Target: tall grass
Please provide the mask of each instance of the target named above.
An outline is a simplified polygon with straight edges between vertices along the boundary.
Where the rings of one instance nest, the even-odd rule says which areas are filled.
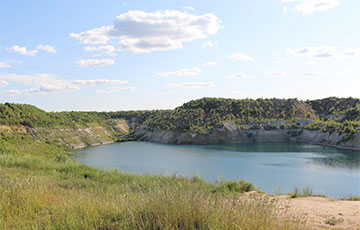
[[[346,197],[341,200],[356,201],[360,201],[360,196],[352,194],[351,194]]]
[[[66,158],[45,158],[35,155],[0,154],[0,229],[138,229],[255,229],[283,230],[290,229],[305,229],[304,218],[289,215],[278,200],[262,195],[242,196],[242,190],[246,191],[251,188],[250,184],[242,181],[235,183],[209,184],[198,178],[191,179],[173,176],[142,176],[122,173],[118,171],[103,171],[79,164]]]
[[[312,187],[308,186],[306,186],[301,189],[300,189],[297,187],[294,188],[292,192],[289,193],[289,195],[291,198],[308,197],[325,197],[325,195],[321,194],[315,194],[313,191]]]

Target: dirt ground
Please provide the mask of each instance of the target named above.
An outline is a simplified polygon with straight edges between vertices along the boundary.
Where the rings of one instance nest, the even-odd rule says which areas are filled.
[[[360,201],[352,201],[332,200],[327,198],[321,197],[307,197],[291,199],[287,196],[280,196],[279,198],[285,201],[288,211],[295,214],[302,214],[306,216],[307,220],[307,224],[311,229],[318,230],[328,229],[333,230],[360,230]]]

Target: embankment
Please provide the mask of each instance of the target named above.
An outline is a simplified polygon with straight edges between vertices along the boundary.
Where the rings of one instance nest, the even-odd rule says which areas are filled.
[[[204,133],[193,133],[189,131],[184,132],[173,130],[161,130],[149,131],[146,126],[140,126],[132,135],[136,140],[167,144],[209,144],[232,143],[261,142],[296,142],[313,144],[318,145],[329,146],[343,149],[360,150],[360,132],[355,133],[351,138],[347,138],[346,133],[328,132],[324,132],[321,130],[294,129],[290,128],[267,130],[263,129],[241,130],[237,129],[230,122],[224,123],[224,126],[219,128],[215,128]]]

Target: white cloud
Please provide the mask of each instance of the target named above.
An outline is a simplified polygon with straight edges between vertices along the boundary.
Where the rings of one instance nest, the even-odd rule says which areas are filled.
[[[159,77],[173,77],[190,76],[195,76],[202,72],[203,71],[199,68],[193,67],[195,68],[183,69],[171,72],[168,72],[158,73],[154,76]]]
[[[230,79],[242,79],[240,78],[244,79],[248,79],[253,78],[253,76],[247,75],[243,73],[237,73],[239,74],[228,75],[230,76],[225,76],[225,78]]]
[[[13,89],[3,92],[3,94],[42,94],[42,95],[50,93],[58,93],[75,90],[79,89],[79,87],[72,84],[68,81],[57,79],[57,76],[48,74],[25,75],[11,74],[0,74],[0,80],[4,80],[10,82],[21,83],[21,84],[33,86],[33,88],[22,90],[15,90]]]
[[[10,95],[18,95],[22,93],[22,91],[21,90],[17,90],[12,89],[8,90],[1,92],[1,94]]]
[[[283,71],[276,71],[272,72],[264,71],[260,73],[260,76],[271,77],[282,76],[286,76],[287,74],[287,72]]]
[[[48,53],[56,53],[55,47],[47,45],[41,45],[41,44],[37,46],[36,47],[37,50],[41,50]]]
[[[0,69],[3,68],[9,68],[12,66],[4,62],[0,62]]]
[[[300,12],[304,15],[312,13],[316,11],[325,11],[329,9],[333,8],[339,5],[340,4],[340,0],[282,0],[282,2],[287,3],[295,3],[295,10],[299,11]]]
[[[182,8],[193,11],[195,10],[194,7],[190,6],[185,6]]]
[[[77,66],[82,67],[90,66],[94,67],[101,66],[111,65],[114,64],[114,60],[112,59],[85,59],[87,60],[82,59],[76,63]]]
[[[126,91],[133,91],[137,88],[135,87],[109,87],[104,90],[96,90],[97,93],[116,93]]]
[[[304,77],[318,77],[326,75],[326,74],[319,72],[308,72],[302,75]]]
[[[294,56],[304,57],[318,59],[327,59],[339,56],[339,54],[336,48],[337,47],[329,46],[320,46],[318,47],[308,47],[293,49],[287,49],[286,51],[290,54]]]
[[[172,84],[168,84],[164,85],[167,87],[184,88],[198,88],[213,87],[214,85],[214,83],[212,82],[189,82],[187,83]]]
[[[0,88],[6,86],[10,84],[8,82],[4,80],[0,80]]]
[[[12,52],[24,55],[33,56],[37,53],[38,53],[38,50],[34,49],[35,50],[27,50],[27,48],[25,47],[21,47],[16,45],[8,48],[5,49],[9,52]]]
[[[113,39],[119,39],[118,43],[120,50],[128,50],[135,53],[148,53],[154,51],[176,49],[182,48],[184,42],[189,42],[198,39],[203,39],[212,34],[216,34],[220,28],[221,22],[214,14],[210,13],[202,15],[195,15],[173,10],[158,11],[151,13],[135,10],[137,11],[129,11],[116,17],[113,25],[100,27],[76,34],[71,32],[70,36],[79,40],[84,44],[105,44]]]
[[[126,84],[129,82],[126,80],[120,80],[102,79],[96,79],[92,80],[75,80],[73,83],[73,84],[78,85],[88,85],[92,86],[105,85],[113,85]]]
[[[171,95],[176,93],[173,91],[169,91],[167,92],[161,92],[155,93],[152,95]]]
[[[232,54],[228,56],[232,61],[249,61],[254,60],[251,57],[245,54],[241,53],[234,53],[236,54]]]
[[[284,6],[283,9],[283,13],[285,13],[285,15],[288,11],[288,7]]]
[[[42,51],[49,53],[56,53],[55,47],[47,45],[43,45],[41,44],[37,46],[36,47],[36,48],[32,50],[29,50],[25,47],[21,47],[17,45],[7,48],[5,49],[9,52],[12,52],[24,55],[33,56],[41,50]]]
[[[110,45],[105,45],[107,46],[98,46],[100,47],[88,46],[84,47],[84,50],[87,51],[96,51],[100,54],[106,54],[111,56],[115,56],[116,54],[115,55],[116,48],[115,50],[114,46]]]
[[[108,34],[108,33],[112,28],[112,26],[103,26],[98,28],[87,30],[88,31],[77,33],[79,34],[74,33],[70,33],[70,37],[80,40],[82,44],[107,44],[110,39],[111,39]]]
[[[356,57],[360,56],[360,48],[355,48],[353,49],[349,49],[344,52],[345,57]]]
[[[218,44],[217,42],[213,42],[209,40],[205,41],[202,45],[202,47],[213,47]]]
[[[360,55],[360,48],[346,49],[348,50],[343,51],[339,51],[337,47],[333,46],[325,46],[311,47],[310,46],[306,47],[293,49],[288,49],[285,51],[294,56],[310,58],[311,59],[317,60],[321,60],[335,58],[346,58],[359,57]]]
[[[205,63],[207,64],[205,65],[213,67],[217,65],[219,63],[215,61],[210,61]]]
[[[11,95],[45,95],[50,93],[54,94],[63,92],[67,91],[71,91],[75,89],[71,88],[65,88],[58,86],[50,85],[46,85],[38,88],[31,88],[23,90],[10,89],[10,90],[3,91],[2,94]]]

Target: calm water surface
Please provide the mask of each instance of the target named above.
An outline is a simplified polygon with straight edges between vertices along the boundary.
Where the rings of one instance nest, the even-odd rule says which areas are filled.
[[[360,152],[341,150],[333,148],[305,144],[287,143],[256,143],[209,145],[165,145],[142,142],[127,142],[87,148],[80,150],[74,156],[80,162],[101,169],[117,169],[127,172],[143,174],[174,174],[188,176],[199,174],[206,180],[210,182],[223,179],[228,180],[242,179],[253,182],[255,186],[268,193],[274,193],[276,187],[280,187],[282,192],[290,192],[296,187],[301,188],[307,186],[312,187],[315,193],[326,195],[333,198],[343,198],[351,194],[360,195]]]

